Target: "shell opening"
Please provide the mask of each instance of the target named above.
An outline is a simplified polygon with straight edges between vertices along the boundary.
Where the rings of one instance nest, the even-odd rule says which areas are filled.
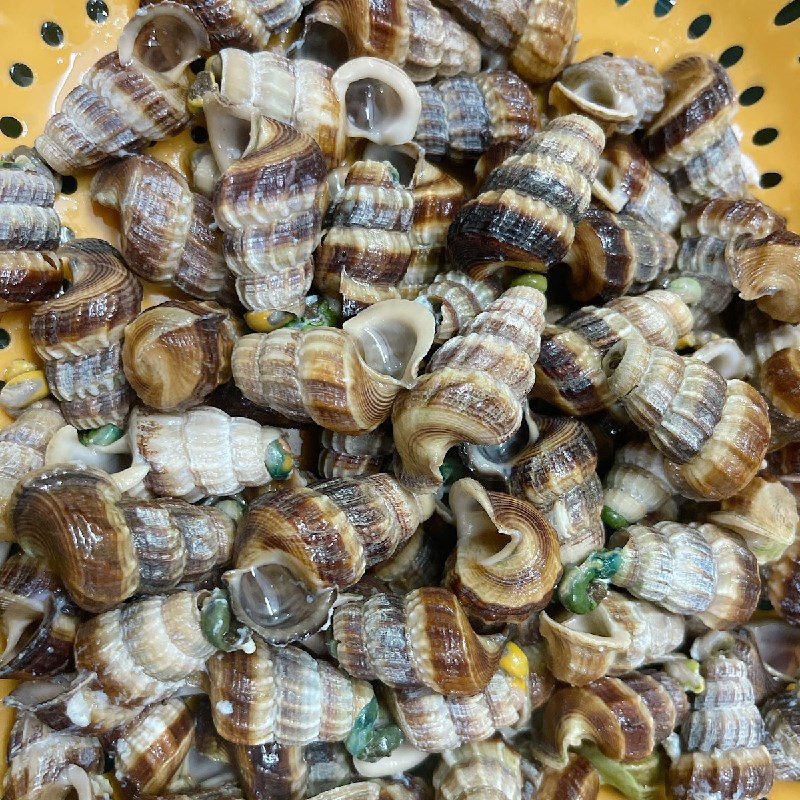
[[[502,478],[509,478],[516,459],[536,438],[535,425],[529,417],[529,412],[526,408],[526,417],[518,430],[506,441],[496,445],[463,445],[464,459],[470,469],[483,476],[496,476]]]
[[[340,102],[345,108],[348,125],[348,136],[363,138],[381,144],[402,144],[411,141],[416,131],[421,111],[421,99],[415,86],[402,69],[388,62],[372,57],[362,57],[347,61],[332,76],[332,85]]]
[[[394,379],[407,388],[415,382],[420,362],[431,348],[435,331],[435,322],[431,313],[420,304],[407,300],[388,300],[374,304],[346,322],[343,327],[346,332],[352,335],[363,361],[377,373]]]
[[[218,95],[212,94],[205,100],[204,111],[211,150],[220,172],[224,172],[232,164],[241,159],[251,144],[255,131],[255,121],[251,112],[225,101]],[[207,163],[204,168],[209,175],[213,172]],[[216,180],[216,176],[212,175],[210,180]]]
[[[11,603],[8,607],[4,608],[0,622],[0,637],[2,637],[2,651],[0,655],[0,667],[4,667],[18,655],[24,651],[34,638],[42,622],[42,613],[35,613],[32,608],[18,607],[15,603]]]
[[[95,788],[89,776],[84,769],[74,764],[70,764],[60,771],[57,778],[54,782],[55,785],[63,787],[67,790],[60,794],[65,797],[73,797],[77,800],[96,800]]]
[[[566,73],[561,79],[561,87],[565,95],[583,109],[588,110],[592,107],[602,109],[604,113],[623,116],[635,115],[636,111],[635,105],[614,88],[605,75],[592,78],[581,76],[574,79]]]
[[[301,639],[324,628],[328,622],[337,593],[334,588],[314,589],[297,577],[296,572],[287,565],[273,562],[260,564],[247,569],[231,571],[222,577],[229,589],[231,605],[236,616],[271,644],[281,645]]]
[[[335,70],[348,61],[350,48],[346,34],[337,26],[322,20],[307,20],[302,38],[288,50],[290,56],[297,59],[308,59],[318,62]]]
[[[746,626],[752,636],[759,654],[768,671],[774,676],[782,679],[796,681],[800,676],[800,630],[781,621],[771,620]]]
[[[198,18],[185,6],[172,2],[165,2],[141,10],[133,16],[123,30],[119,40],[118,53],[120,62],[125,65],[135,61],[145,68],[176,80],[187,65],[210,47],[208,35]]]
[[[380,145],[371,143],[365,148],[363,158],[371,160],[388,162],[396,170],[399,183],[407,188],[412,185],[420,158],[420,154],[397,146]]]
[[[614,213],[620,212],[625,206],[629,199],[622,186],[622,177],[616,165],[607,159],[601,158],[596,179],[593,185],[595,195]]]

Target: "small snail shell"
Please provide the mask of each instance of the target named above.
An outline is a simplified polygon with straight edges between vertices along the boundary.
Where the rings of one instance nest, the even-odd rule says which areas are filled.
[[[800,562],[800,539],[796,539],[785,551],[782,557],[776,562],[771,564],[767,572],[766,585],[768,596],[772,605],[778,614],[789,622],[796,624],[800,621],[800,570],[797,566]]]
[[[498,444],[509,438],[522,422],[522,400],[533,385],[534,375],[533,365],[539,353],[539,334],[543,326],[544,296],[535,288],[520,286],[511,288],[492,303],[455,337],[439,349],[429,363],[427,371],[412,389],[400,393],[395,402],[392,416],[397,456],[398,478],[412,487],[434,489],[441,485],[442,479],[439,469],[450,446],[464,442],[485,445]]]
[[[564,688],[556,691],[544,708],[543,731],[545,740],[555,748],[565,762],[569,749],[589,740],[607,757],[615,761],[637,761],[650,755],[661,742],[675,730],[690,708],[684,691],[676,681],[663,672],[630,672],[620,677],[603,677],[583,687]]]
[[[101,774],[105,762],[103,749],[96,737],[79,735],[64,731],[55,731],[28,713],[19,713],[10,733],[8,751],[8,771],[4,779],[4,796],[10,800],[28,800],[41,797],[66,797],[71,792],[88,800],[100,800],[111,795],[111,786]]]
[[[58,258],[71,281],[70,287],[60,296],[42,303],[33,313],[30,323],[31,340],[38,354],[45,362],[45,373],[52,393],[61,403],[61,410],[67,422],[79,429],[93,429],[109,423],[121,425],[127,415],[132,393],[123,374],[121,360],[121,341],[124,328],[141,310],[142,288],[139,282],[128,270],[119,252],[104,241],[97,239],[77,239],[59,248]]]
[[[394,444],[390,432],[379,429],[370,433],[354,436],[336,433],[324,428],[322,432],[318,473],[325,478],[355,478],[386,471],[391,462],[391,457],[394,450]]]
[[[208,600],[209,592],[178,591],[172,594],[136,600],[89,619],[79,627],[75,645],[75,666],[93,674],[97,687],[115,704],[132,707],[168,698],[185,686],[187,679],[204,670],[206,662],[217,649],[205,636],[201,627],[201,606]]]
[[[427,533],[421,525],[408,541],[397,549],[393,555],[373,567],[369,573],[385,583],[391,592],[403,595],[413,590],[440,584],[446,554],[442,550],[435,535]]]
[[[561,572],[556,533],[541,513],[527,501],[498,492],[487,492],[478,482],[471,479],[462,479],[452,485],[449,496],[458,538],[455,551],[447,566],[444,584],[454,592],[469,616],[488,626],[499,626],[523,620],[546,605]]]
[[[433,785],[440,800],[466,800],[473,797],[492,797],[498,800],[521,800],[523,779],[520,764],[520,755],[501,740],[471,743],[444,753],[433,775]]]
[[[599,123],[607,133],[615,132],[630,134],[647,124],[662,108],[664,101],[664,80],[652,65],[639,58],[625,58],[614,56],[598,55],[567,67],[550,89],[549,101],[559,115],[576,112],[585,114]]]
[[[672,268],[678,248],[674,239],[669,235],[631,216],[624,214],[616,215],[602,209],[589,209],[577,226],[574,243],[565,259],[570,267],[569,291],[573,300],[587,302],[599,296],[603,301],[623,295],[637,295],[643,293]]]
[[[270,743],[252,746],[228,744],[226,749],[231,753],[237,776],[247,796],[256,798],[265,797],[290,800],[296,797],[306,797],[309,769],[306,760],[304,748]]]
[[[323,154],[314,140],[292,127],[268,118],[242,112],[247,146],[229,165],[220,163],[223,173],[215,190],[214,203],[215,219],[225,235],[225,256],[228,267],[235,276],[237,293],[248,310],[279,310],[300,314],[311,279],[310,257],[320,238],[322,213],[326,203],[325,164]],[[221,149],[225,143],[215,136],[210,141]],[[232,126],[239,112],[230,111],[229,120]],[[229,136],[235,131],[228,128]]]
[[[0,569],[0,625],[5,643],[0,656],[0,677],[28,680],[34,678],[62,673],[69,668],[72,658],[73,644],[79,620],[76,607],[71,603],[57,578],[42,562],[23,553],[16,553],[5,560]]]
[[[237,744],[256,745],[274,741],[280,745],[302,746],[317,740],[340,741],[346,738],[360,712],[374,696],[369,683],[351,678],[325,661],[317,659],[297,647],[273,648],[257,639],[254,652],[219,653],[208,660],[208,680],[212,714],[217,732],[226,740]]]
[[[222,238],[214,221],[212,204],[208,199],[191,191],[185,177],[169,166],[148,156],[135,155],[104,166],[93,176],[90,191],[93,200],[119,211],[123,254],[132,271],[142,278],[160,284],[173,285],[194,297],[227,301],[233,296],[231,276],[225,265],[222,249]]]
[[[710,800],[721,795],[749,800],[756,800],[769,792],[773,781],[773,764],[769,753],[763,745],[764,729],[763,721],[754,701],[753,689],[747,677],[746,666],[736,658],[716,653],[700,665],[706,688],[695,698],[694,709],[682,726],[681,735],[684,753],[672,764],[668,777],[668,787],[677,800]]]
[[[182,700],[173,699],[149,707],[141,716],[110,736],[113,742],[111,750],[114,756],[115,776],[121,787],[135,796],[159,794],[165,790],[193,743],[195,728],[194,716]]]
[[[271,408],[298,422],[313,421],[327,429],[356,436],[373,430],[386,420],[399,391],[415,384],[420,363],[430,348],[434,333],[433,316],[419,304],[405,300],[389,300],[374,305],[347,321],[342,328],[280,329],[268,334],[253,334],[240,338],[234,349],[232,364],[234,380],[244,396],[259,405]]]
[[[649,602],[633,599],[615,591],[609,591],[597,607],[586,615],[564,614],[552,616],[542,611],[539,623],[541,633],[547,645],[546,652],[548,667],[557,680],[573,685],[582,686],[606,675],[619,675],[647,664],[659,661],[682,645],[685,637],[685,622],[680,616],[663,611]]]
[[[9,504],[8,513],[19,544],[26,552],[44,557],[61,579],[75,602],[86,610],[96,613],[110,609],[137,593],[154,593],[174,588],[180,581],[198,579],[229,560],[232,554],[234,526],[229,517],[213,507],[195,507],[178,500],[123,500],[119,490],[110,478],[98,470],[63,465],[45,468],[28,474],[17,486]]]
[[[172,300],[146,310],[126,327],[122,356],[123,369],[133,389],[146,405],[160,411],[183,411],[204,401],[207,395],[231,378],[231,356],[238,334],[237,325],[229,311],[210,303]]]
[[[485,689],[497,667],[505,640],[504,636],[480,636],[475,633],[455,595],[445,589],[429,587],[413,591],[402,598],[388,594],[377,594],[360,603],[345,603],[334,610],[332,628],[338,662],[348,674],[366,680],[379,680],[385,685],[397,688],[410,688],[425,686],[441,694],[462,696],[475,694]]]
[[[17,481],[32,471],[44,465],[46,448],[53,436],[64,424],[64,419],[56,403],[51,400],[43,400],[29,407],[15,420],[9,425],[0,430],[0,540],[9,541],[13,539],[13,534],[10,529],[6,512],[7,506]]]
[[[574,227],[587,209],[591,198],[591,186],[596,177],[605,138],[598,125],[586,117],[574,114],[554,119],[540,132],[535,134],[488,176],[479,195],[465,204],[451,225],[448,243],[453,265],[475,276],[481,276],[498,270],[507,262],[527,270],[543,271],[564,258],[574,238]]]
[[[526,83],[513,72],[502,70],[491,70],[472,76],[458,76],[418,87],[422,103],[422,110],[414,141],[425,148],[426,156],[431,158],[446,157],[457,162],[475,160],[491,149],[509,145],[515,148],[531,137],[539,127],[539,102]]]
[[[761,239],[744,237],[731,241],[726,251],[726,259],[732,283],[743,300],[755,300],[759,308],[774,319],[785,322],[800,323],[800,304],[797,299],[800,288],[797,283],[800,272],[800,235],[789,231],[779,230]]]
[[[138,12],[127,23],[120,36],[117,51],[104,56],[87,71],[82,80],[63,100],[60,111],[48,120],[42,133],[36,140],[36,150],[55,172],[66,174],[97,166],[112,158],[128,155],[179,132],[190,122],[186,107],[187,84],[184,68],[210,46],[208,36],[195,15],[175,2],[162,2]]]
[[[762,709],[766,732],[764,743],[768,750],[772,759],[776,779],[786,781],[800,781],[800,708],[796,694],[789,691],[768,700]]]
[[[285,489],[264,495],[249,506],[239,526],[235,569],[225,574],[235,614],[271,643],[284,643],[320,629],[326,623],[336,589],[346,589],[359,581],[366,568],[382,562],[412,536],[421,522],[433,514],[433,498],[429,495],[413,495],[387,474],[378,474],[356,479],[336,479],[308,487]]]
[[[624,212],[668,233],[672,233],[677,229],[683,215],[681,203],[673,193],[666,179],[655,171],[637,145],[628,137],[617,135],[608,139],[600,160],[598,175],[593,187],[593,195],[614,213]]]

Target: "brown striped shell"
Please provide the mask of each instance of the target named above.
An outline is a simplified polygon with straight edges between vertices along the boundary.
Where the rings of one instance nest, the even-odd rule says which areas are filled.
[[[678,248],[677,244],[671,236],[626,213],[617,215],[603,209],[589,209],[576,227],[575,240],[565,259],[570,268],[569,289],[572,298],[582,303],[598,297],[603,301],[623,295],[638,295],[643,293],[672,268]]]
[[[131,414],[127,431],[127,438],[134,464],[149,468],[144,481],[145,488],[157,496],[179,498],[191,502],[213,496],[235,495],[246,487],[266,485],[272,481],[274,473],[284,478],[292,468],[292,459],[279,429],[261,425],[248,418],[230,416],[220,409],[208,406],[197,406],[179,414],[166,414],[151,412],[138,408]],[[276,466],[272,463],[274,451],[278,451],[281,463]]]
[[[384,689],[391,714],[404,733],[407,743],[425,752],[443,752],[471,742],[483,741],[494,735],[499,729],[525,722],[530,714],[527,685],[512,677],[501,668],[492,677],[484,691],[479,694],[465,697],[441,695],[425,687],[406,689]]]
[[[614,534],[609,541],[610,547],[621,547],[621,565],[611,579],[613,584],[627,590],[636,597],[648,600],[671,612],[697,617],[710,628],[722,629],[741,624],[751,617],[757,605],[761,586],[757,561],[738,535],[724,531],[712,524],[691,525],[675,522],[663,521],[651,526],[633,525]]]
[[[306,761],[304,748],[273,743],[266,743],[253,746],[227,744],[227,749],[231,754],[238,778],[244,790],[245,796],[252,799],[268,798],[276,800],[290,800],[305,797],[309,771]]]
[[[542,347],[536,366],[536,382],[532,395],[545,400],[569,415],[584,416],[610,406],[613,400],[602,358],[618,343],[640,334],[650,342],[673,350],[682,338],[692,330],[693,321],[690,309],[676,293],[662,290],[651,290],[640,296],[617,298],[600,307],[588,306],[571,313],[554,324],[546,325],[542,335]]]
[[[332,628],[336,657],[341,667],[349,674],[365,680],[379,680],[387,686],[406,689],[424,686],[441,694],[462,696],[473,695],[485,689],[498,665],[505,640],[504,636],[480,636],[475,633],[455,595],[443,588],[429,587],[413,591],[404,597],[387,594],[376,594],[362,602],[345,603],[334,610]]]
[[[764,743],[768,750],[772,759],[776,779],[786,781],[800,781],[800,709],[796,693],[788,691],[768,700],[762,709],[765,725],[765,736]]]
[[[662,672],[645,673],[631,671],[620,677],[603,677],[581,688],[564,688],[557,691],[544,708],[543,733],[545,741],[554,747],[565,763],[570,749],[588,741],[596,745],[607,758],[627,762],[640,760],[651,754],[659,744],[675,730],[690,709],[684,690],[674,679]]]
[[[229,269],[236,277],[236,289],[242,303],[250,310],[279,310],[299,314],[303,309],[303,301],[311,281],[311,255],[320,240],[322,213],[327,201],[326,171],[324,157],[317,143],[309,136],[288,125],[261,116],[245,115],[244,132],[247,143],[240,158],[229,165],[220,164],[223,172],[214,194],[214,212],[217,223],[224,233],[225,257]]]
[[[321,448],[319,457],[318,472],[324,479],[341,478],[356,478],[387,471],[395,447],[390,433],[381,429],[365,434],[354,436],[332,432],[323,428],[321,439]]]
[[[115,777],[125,792],[136,796],[156,794],[165,790],[193,743],[195,728],[194,716],[182,700],[172,699],[149,707],[141,716],[111,735],[112,742],[111,751],[114,757]]]
[[[260,406],[270,408],[297,422],[314,422],[329,430],[355,436],[372,431],[387,419],[399,391],[415,386],[418,367],[433,343],[434,317],[418,303],[400,299],[384,301],[367,308],[345,323],[343,328],[283,328],[268,334],[250,334],[239,339],[233,351],[232,368],[236,385],[248,399]]]
[[[585,114],[595,120],[608,134],[615,132],[630,134],[649,123],[662,108],[664,101],[664,80],[652,65],[639,58],[626,58],[615,56],[597,55],[567,67],[550,89],[549,101],[559,115],[576,112]]]
[[[315,658],[297,647],[273,648],[257,639],[253,652],[218,653],[208,661],[208,680],[212,714],[217,732],[226,740],[237,744],[252,745],[274,742],[283,745],[302,746],[317,740],[340,741],[346,738],[360,712],[374,696],[371,686],[366,682],[353,679],[327,662]]]
[[[9,541],[13,539],[6,512],[8,502],[19,479],[44,465],[47,446],[54,435],[64,424],[64,419],[56,403],[52,400],[46,399],[30,406],[14,421],[0,431],[0,540]]]
[[[139,599],[89,619],[79,627],[75,645],[75,666],[93,674],[94,684],[112,703],[127,707],[135,707],[170,697],[187,685],[187,681],[203,670],[206,662],[217,649],[205,636],[201,627],[201,608],[208,601],[209,592],[178,591],[169,595]],[[86,710],[87,714],[91,712],[91,704]]]
[[[111,795],[111,786],[101,774],[104,766],[104,752],[97,738],[60,731],[55,731],[29,714],[19,713],[10,733],[8,751],[8,771],[4,777],[3,796],[9,800],[37,800],[45,798],[64,800],[74,794],[84,800],[103,800]]]
[[[443,77],[464,73],[476,73],[480,69],[481,55],[478,41],[446,12],[427,0],[392,0],[386,4],[374,0],[320,0],[306,18],[305,31],[306,40],[334,42],[344,41],[346,56],[350,58],[367,56],[385,60],[402,68],[416,82],[428,81],[438,76]]]
[[[239,327],[230,312],[216,304],[193,301],[171,300],[144,311],[126,327],[122,355],[123,370],[132,388],[147,406],[160,411],[182,411],[202,403],[211,392],[231,378],[231,358]]]
[[[704,661],[700,668],[706,684],[704,691],[695,698],[693,710],[682,726],[681,735],[683,753],[673,763],[668,775],[668,786],[676,800],[707,800],[722,796],[747,800],[755,800],[769,793],[773,779],[773,764],[769,753],[762,743],[764,736],[764,723],[754,701],[753,688],[748,679],[746,665],[737,658],[716,653]]]
[[[769,600],[776,611],[781,617],[794,624],[800,624],[800,567],[800,539],[796,539],[785,551],[782,557],[776,562],[770,565],[765,583]]]
[[[433,775],[433,784],[439,800],[521,800],[522,786],[522,775],[519,755],[500,739],[472,743],[444,753]]]
[[[574,238],[575,226],[589,206],[592,183],[596,177],[605,138],[598,125],[586,117],[573,114],[556,119],[529,139],[487,177],[478,196],[464,205],[451,226],[449,234],[449,251],[453,266],[476,275],[489,274],[507,264],[533,271],[544,271],[564,258]]]
[[[68,289],[60,296],[42,303],[33,313],[30,323],[30,336],[35,349],[44,362],[47,381],[54,396],[61,401],[61,410],[66,420],[79,429],[93,429],[108,423],[121,425],[128,413],[132,392],[123,374],[121,360],[121,341],[125,327],[141,310],[142,288],[139,282],[128,270],[119,251],[100,239],[78,239],[59,248],[58,258],[71,283]]]
[[[770,450],[778,449],[792,442],[800,440],[800,406],[797,401],[800,390],[800,347],[787,347],[776,351],[761,364],[754,380],[768,404],[772,432],[771,437]]]
[[[800,274],[800,235],[789,231],[779,230],[763,238],[742,237],[731,242],[726,251],[726,259],[732,283],[743,300],[755,300],[759,309],[778,321],[800,323],[800,310],[798,278]]]
[[[249,506],[239,526],[235,569],[225,574],[235,614],[270,642],[283,643],[320,629],[326,623],[336,589],[344,589],[355,584],[369,567],[381,562],[395,552],[433,512],[433,498],[429,495],[414,495],[385,473],[356,479],[336,479],[308,487],[288,488],[264,495]]]
[[[90,189],[92,200],[119,211],[122,252],[131,270],[141,278],[160,284],[175,286],[193,297],[226,301],[234,297],[232,279],[225,265],[222,249],[222,237],[214,221],[212,204],[208,199],[191,191],[185,177],[168,165],[149,156],[135,155],[103,166],[93,177]]]
[[[5,560],[0,568],[0,629],[4,643],[0,657],[0,678],[28,679],[63,673],[71,664],[74,639],[79,621],[76,607],[70,601],[57,577],[40,561],[24,553],[16,553]]]
[[[112,158],[133,154],[150,144],[176,134],[190,122],[186,104],[188,84],[184,72],[186,66],[209,47],[208,36],[195,15],[177,3],[168,1],[139,11],[129,20],[120,37],[117,51],[104,56],[87,71],[79,84],[64,99],[58,112],[47,121],[43,132],[36,140],[36,150],[57,173],[72,174],[78,170],[95,167]]]
[[[665,178],[655,171],[637,145],[628,137],[617,135],[608,139],[602,154],[597,178],[593,186],[593,195],[614,213],[624,212],[640,219],[652,226],[669,233],[674,232],[678,226],[683,213],[680,201],[676,198]]]
[[[725,381],[713,368],[696,358],[687,359],[660,347],[651,347],[643,338],[621,341],[616,352],[611,351],[606,365],[609,390],[622,404],[635,424],[647,431],[652,442],[665,456],[664,468],[669,481],[679,494],[702,500],[719,500],[733,495],[745,487],[759,470],[770,440],[770,427],[766,402],[756,390],[740,380]]]
[[[552,616],[545,612],[540,615],[539,627],[546,644],[546,654],[548,667],[557,680],[577,686],[583,686],[606,675],[617,675],[663,659],[682,645],[685,637],[685,622],[678,614],[666,613],[649,602],[632,599],[616,591],[609,591],[594,610],[584,615],[558,613]]]
[[[643,148],[656,167],[670,176],[677,195],[687,203],[720,196],[739,197],[749,194],[742,153],[731,123],[737,108],[736,95],[726,70],[711,57],[700,55],[688,55],[669,67],[664,74],[666,97],[663,109],[645,132]]]
[[[472,76],[461,76],[418,87],[422,103],[422,110],[414,141],[425,148],[426,156],[434,158],[445,157],[457,162],[474,161],[492,148],[509,145],[515,148],[531,137],[539,127],[539,102],[525,82],[513,72],[504,70],[492,70]]]
[[[94,469],[63,465],[40,469],[30,473],[18,484],[10,501],[8,513],[18,542],[25,552],[42,557],[60,577],[74,601],[87,611],[98,613],[112,608],[137,593],[153,594],[171,589],[181,582],[200,579],[229,560],[232,554],[234,527],[232,520],[216,508],[190,505],[182,501],[168,499],[149,501],[123,499],[120,490],[106,474]]]
[[[484,625],[494,627],[524,620],[547,604],[561,572],[557,534],[541,513],[530,502],[499,492],[488,492],[474,479],[462,479],[451,485],[449,500],[457,532],[457,546],[446,567],[444,584],[455,593],[468,615]]]
[[[541,781],[535,795],[537,800],[597,800],[600,790],[601,779],[599,773],[587,759],[579,755],[571,754],[566,767],[559,769],[549,767],[543,770]]]
[[[460,334],[441,347],[429,362],[426,374],[421,377],[414,388],[400,393],[395,402],[392,417],[397,457],[398,477],[412,487],[431,490],[441,485],[442,479],[439,469],[450,446],[464,442],[483,445],[499,444],[509,438],[522,422],[522,400],[530,390],[534,380],[533,364],[539,354],[539,334],[543,326],[544,296],[536,289],[521,286],[509,289],[466,326]]]

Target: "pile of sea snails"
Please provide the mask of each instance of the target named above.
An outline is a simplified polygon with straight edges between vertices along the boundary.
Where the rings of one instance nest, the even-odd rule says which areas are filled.
[[[800,779],[800,236],[752,193],[755,169],[740,148],[736,94],[724,67],[705,55],[686,55],[661,72],[642,59],[597,55],[573,64],[578,0],[319,0],[143,2],[117,42],[69,93],[32,148],[18,148],[0,161],[0,297],[4,309],[28,305],[34,360],[16,359],[5,372],[0,405],[14,420],[0,431],[0,677],[19,681],[4,703],[16,712],[3,787],[4,800],[139,800],[594,800],[605,784],[636,800],[760,800],[776,781]],[[91,198],[118,213],[118,243],[79,237],[62,225],[57,210],[62,175],[92,169]],[[210,141],[186,156],[184,173],[146,153],[149,146],[202,121]]]

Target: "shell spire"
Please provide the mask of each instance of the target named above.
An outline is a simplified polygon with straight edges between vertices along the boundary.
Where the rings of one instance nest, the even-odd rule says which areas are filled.
[[[442,800],[464,800],[475,797],[492,797],[498,800],[521,800],[523,780],[520,755],[501,740],[492,740],[464,745],[458,749],[445,752],[434,773],[433,782],[437,795]]]

